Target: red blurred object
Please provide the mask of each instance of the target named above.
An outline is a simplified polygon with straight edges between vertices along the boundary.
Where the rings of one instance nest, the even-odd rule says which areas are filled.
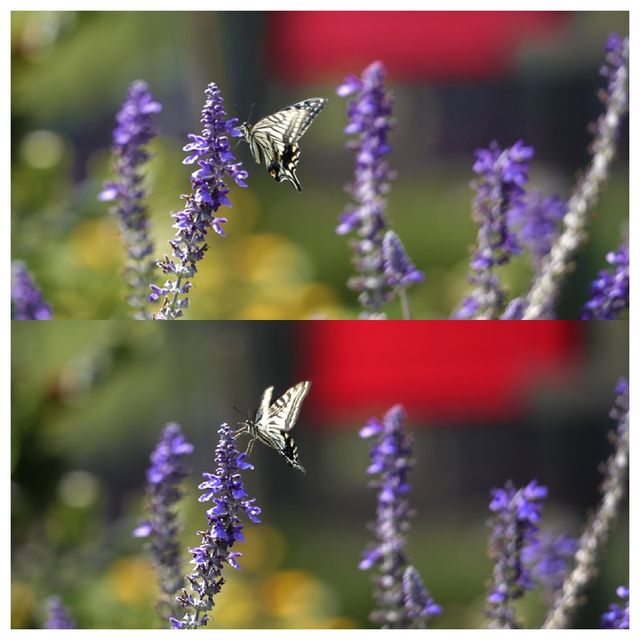
[[[314,383],[306,402],[307,415],[326,424],[356,419],[362,422],[372,415],[380,414],[395,403],[402,403],[412,417],[421,416],[434,421],[457,421],[510,420],[522,414],[532,384],[558,384],[563,378],[568,385],[569,374],[579,367],[584,357],[584,325],[578,321],[487,322],[475,321],[312,321],[295,325],[297,366],[296,379],[310,379]]]
[[[519,48],[528,40],[542,42],[558,37],[571,16],[565,12],[505,11],[404,12],[268,12],[267,17],[267,58],[270,69],[283,80],[291,83],[334,82],[348,73],[358,73],[373,60],[382,60],[394,81],[405,81],[485,78],[506,73],[511,69]]]

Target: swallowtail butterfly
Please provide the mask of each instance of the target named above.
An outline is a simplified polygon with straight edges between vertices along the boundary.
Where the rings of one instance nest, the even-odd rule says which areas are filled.
[[[305,473],[298,459],[298,449],[290,433],[298,417],[302,403],[311,386],[311,381],[303,381],[290,388],[272,403],[273,386],[268,387],[263,393],[260,406],[253,420],[248,418],[236,432],[234,438],[247,433],[252,436],[245,454],[249,454],[255,441],[259,440],[278,451],[285,459],[289,465]]]
[[[246,122],[238,127],[250,147],[251,152],[258,164],[265,163],[268,172],[278,183],[288,179],[297,190],[301,192],[301,186],[295,172],[299,160],[300,150],[298,143],[300,139],[323,108],[327,102],[327,98],[311,98],[296,103],[263,118],[253,125]]]

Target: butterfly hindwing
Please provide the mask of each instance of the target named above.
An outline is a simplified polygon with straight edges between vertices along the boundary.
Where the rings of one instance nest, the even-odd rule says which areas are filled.
[[[251,152],[258,164],[264,163],[269,173],[278,183],[288,179],[297,190],[301,192],[301,186],[295,172],[300,156],[298,142],[328,101],[326,98],[310,98],[294,104],[261,119],[253,126],[245,123],[239,127],[250,147]]]

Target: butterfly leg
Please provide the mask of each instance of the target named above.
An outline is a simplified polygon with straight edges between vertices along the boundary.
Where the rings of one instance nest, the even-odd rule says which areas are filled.
[[[248,456],[251,451],[253,447],[254,442],[258,439],[254,437],[249,442],[247,448],[245,452],[245,456]]]
[[[236,430],[233,434],[233,438],[234,440],[243,435],[249,432],[247,427],[245,423],[240,423],[242,426]]]

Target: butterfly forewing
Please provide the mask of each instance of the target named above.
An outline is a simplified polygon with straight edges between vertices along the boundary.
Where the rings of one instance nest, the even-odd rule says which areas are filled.
[[[270,405],[274,387],[270,385],[263,393],[260,406],[256,414],[255,422],[258,423],[262,421],[263,417],[268,415]]]
[[[252,131],[266,133],[272,137],[287,143],[297,142],[305,133],[313,121],[322,110],[327,102],[327,98],[310,98],[291,105],[260,120],[252,127]]]
[[[303,381],[291,388],[280,397],[270,406],[267,421],[276,425],[281,431],[290,431],[297,420],[302,403],[310,388],[311,383],[308,381]]]
[[[289,180],[297,190],[301,191],[301,187],[295,172],[299,159],[300,153],[298,142],[328,101],[326,98],[311,98],[291,105],[260,120],[253,126],[246,123],[240,127],[257,163],[264,162],[269,173],[279,182]]]

